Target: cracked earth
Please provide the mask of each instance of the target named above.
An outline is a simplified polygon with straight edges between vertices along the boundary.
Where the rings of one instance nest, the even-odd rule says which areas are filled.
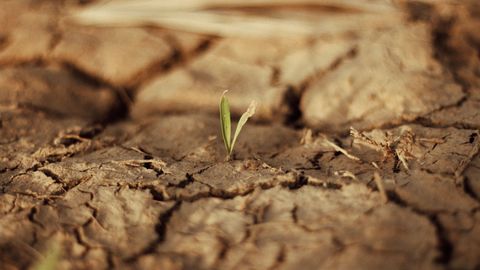
[[[315,38],[258,38],[220,37],[148,27],[112,28],[82,26],[63,19],[70,11],[90,5],[92,1],[68,1],[3,0],[0,4],[0,216],[0,269],[29,269],[54,240],[60,243],[62,252],[59,269],[437,269],[480,269],[480,72],[480,7],[476,1],[453,3],[446,1],[401,1],[395,4],[381,2],[383,8],[375,14],[348,10],[344,1],[330,1],[326,9],[321,2],[310,12],[333,19],[332,32]],[[255,118],[244,127],[231,161],[225,162],[217,112],[220,95],[226,87],[236,120],[254,98],[260,104]]]

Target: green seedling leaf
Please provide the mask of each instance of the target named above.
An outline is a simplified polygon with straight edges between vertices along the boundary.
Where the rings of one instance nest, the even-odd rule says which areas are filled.
[[[231,146],[231,124],[230,111],[229,104],[228,100],[225,95],[225,94],[229,91],[227,90],[223,92],[220,104],[220,120],[221,126],[222,136],[227,153],[230,154],[232,149]]]
[[[44,257],[39,260],[36,264],[33,269],[36,270],[57,270],[58,268],[58,264],[60,259],[61,251],[59,242],[53,241],[51,244]]]
[[[256,108],[256,102],[254,101],[251,102],[247,110],[241,117],[237,125],[233,140],[231,140],[231,125],[230,110],[228,100],[226,97],[227,90],[223,92],[222,97],[220,103],[220,122],[221,126],[222,136],[225,146],[227,152],[226,161],[228,161],[233,151],[234,145],[236,141],[241,130],[249,118],[254,115]]]
[[[255,114],[257,103],[254,101],[252,101],[249,106],[247,110],[241,117],[237,125],[233,140],[231,144],[231,148],[229,154],[230,155],[233,150],[236,140],[241,130],[249,118],[253,116]]]

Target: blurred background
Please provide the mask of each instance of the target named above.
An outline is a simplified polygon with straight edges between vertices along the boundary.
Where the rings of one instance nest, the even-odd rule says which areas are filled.
[[[5,0],[0,3],[0,66],[0,103],[5,104],[21,104],[37,107],[60,114],[102,121],[129,116],[139,118],[158,113],[173,113],[199,110],[216,112],[220,94],[229,88],[233,113],[237,116],[255,99],[260,105],[255,119],[262,121],[274,121],[326,130],[341,131],[351,126],[362,129],[415,118],[427,114],[440,107],[456,103],[464,97],[462,86],[478,84],[478,55],[479,33],[475,29],[479,25],[477,1],[299,0],[268,1],[264,0],[232,1],[200,0],[159,1],[145,0],[86,1],[62,0],[44,1],[22,0]]]

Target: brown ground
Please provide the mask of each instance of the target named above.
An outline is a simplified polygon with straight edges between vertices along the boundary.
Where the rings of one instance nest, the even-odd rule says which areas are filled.
[[[313,39],[295,38],[264,39],[220,38],[149,28],[99,28],[80,26],[61,20],[65,13],[87,1],[1,0],[0,5],[0,255],[0,269],[26,269],[39,259],[38,251],[44,251],[53,238],[63,247],[61,269],[480,269],[480,71],[480,7],[473,1],[459,4],[408,2],[398,6],[387,6],[378,15],[328,8],[313,11],[343,23],[333,33]],[[219,136],[217,109],[220,93],[228,87],[233,112],[237,117],[253,98],[261,103],[256,120],[247,124],[238,141],[233,161],[223,162],[224,152]]]

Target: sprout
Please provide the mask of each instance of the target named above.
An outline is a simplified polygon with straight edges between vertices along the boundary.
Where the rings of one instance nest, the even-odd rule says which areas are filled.
[[[231,121],[229,103],[227,98],[225,94],[229,91],[227,90],[223,92],[222,97],[220,103],[220,120],[222,136],[227,153],[226,160],[229,160],[233,151],[234,146],[240,132],[243,127],[249,118],[254,115],[256,108],[256,102],[254,101],[251,102],[247,110],[241,117],[237,125],[233,139],[231,141]]]
[[[51,241],[48,249],[45,254],[41,257],[39,261],[38,260],[33,268],[35,270],[53,270],[58,269],[58,265],[60,260],[61,253],[61,249],[60,244],[56,241]]]

